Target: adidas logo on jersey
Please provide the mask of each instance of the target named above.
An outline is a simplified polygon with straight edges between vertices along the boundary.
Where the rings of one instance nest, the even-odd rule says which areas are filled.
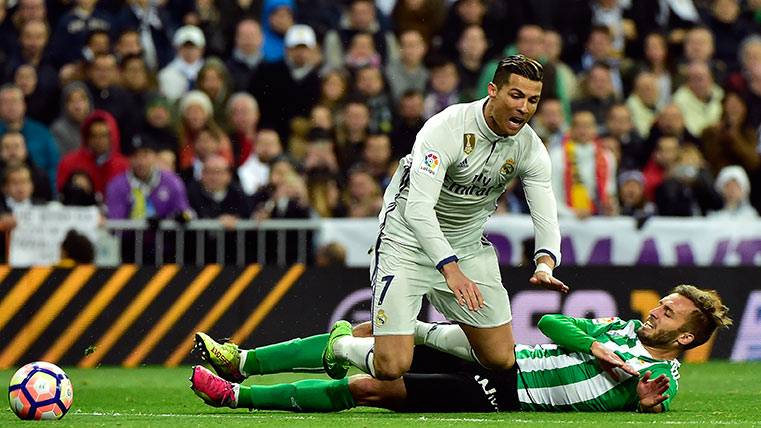
[[[467,158],[466,158],[457,165],[457,168],[466,168],[468,165]]]

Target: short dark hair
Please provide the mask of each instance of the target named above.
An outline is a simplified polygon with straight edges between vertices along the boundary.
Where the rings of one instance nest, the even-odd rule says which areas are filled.
[[[511,74],[515,74],[526,78],[533,81],[543,81],[543,67],[538,61],[521,54],[517,54],[505,58],[500,61],[494,74],[492,81],[498,88],[507,82]]]
[[[94,247],[92,243],[85,235],[81,234],[75,230],[69,230],[61,244],[61,249],[69,259],[70,258],[79,264],[91,264],[94,260]]]
[[[683,332],[689,332],[693,334],[694,340],[683,348],[687,349],[691,349],[705,343],[717,329],[730,327],[733,323],[728,314],[729,310],[727,306],[723,305],[721,298],[715,290],[710,290],[700,289],[691,285],[682,284],[674,288],[671,292],[685,297],[694,303],[697,309],[690,314],[688,319],[680,330]]]

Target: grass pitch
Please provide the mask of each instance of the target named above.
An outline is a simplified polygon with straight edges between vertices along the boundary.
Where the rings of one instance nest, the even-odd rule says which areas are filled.
[[[458,426],[490,427],[519,426],[531,427],[552,425],[590,427],[613,426],[624,427],[645,425],[688,426],[761,426],[761,363],[734,364],[722,361],[696,365],[682,365],[680,389],[671,412],[659,415],[647,415],[632,413],[563,414],[522,412],[494,414],[456,413],[444,414],[397,414],[377,409],[359,408],[335,414],[316,414],[218,409],[206,406],[189,390],[190,367],[171,369],[156,367],[133,369],[106,367],[94,369],[65,368],[74,385],[74,405],[63,420],[51,423],[57,427],[197,427],[221,426],[312,427],[328,426],[344,428],[363,427],[414,426],[420,428]],[[34,422],[19,421],[8,407],[6,392],[0,408],[0,426],[33,426]],[[248,380],[263,384],[293,381],[305,376],[289,374],[257,377]],[[5,388],[14,371],[0,371],[0,381]]]

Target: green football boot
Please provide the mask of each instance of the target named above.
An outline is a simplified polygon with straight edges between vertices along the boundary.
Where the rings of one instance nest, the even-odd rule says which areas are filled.
[[[195,335],[193,351],[197,355],[214,369],[217,375],[230,382],[241,383],[247,378],[240,373],[240,352],[238,346],[232,342],[218,343],[206,334],[198,331]]]
[[[351,365],[349,361],[340,361],[334,352],[333,347],[335,343],[339,338],[352,335],[352,327],[350,323],[341,319],[335,323],[332,328],[325,348],[322,355],[323,366],[327,375],[334,379],[343,379],[347,374],[348,370]]]

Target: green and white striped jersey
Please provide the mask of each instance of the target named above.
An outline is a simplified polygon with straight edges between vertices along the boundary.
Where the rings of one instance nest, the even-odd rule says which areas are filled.
[[[636,391],[638,378],[630,375],[620,369],[615,369],[619,377],[618,381],[601,369],[595,357],[589,353],[575,352],[553,344],[535,345],[537,346],[516,345],[516,362],[520,370],[517,385],[522,410],[543,411],[609,411],[636,410],[639,401]],[[575,318],[573,323],[607,348],[613,351],[642,375],[651,370],[653,379],[664,373],[670,380],[670,385],[666,394],[670,397],[662,403],[664,410],[668,410],[671,401],[677,393],[680,363],[676,360],[659,360],[652,357],[639,340],[635,332],[643,323],[636,320],[626,321],[616,318],[596,319],[592,320]]]

